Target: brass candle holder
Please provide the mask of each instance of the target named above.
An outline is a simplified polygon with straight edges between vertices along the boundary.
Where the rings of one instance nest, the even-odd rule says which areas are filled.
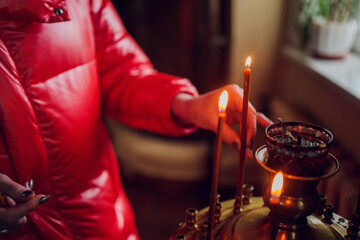
[[[356,239],[357,231],[356,224],[345,219],[333,212],[333,208],[330,204],[326,204],[326,196],[318,193],[316,188],[320,180],[330,177],[338,171],[339,165],[337,160],[329,151],[333,136],[328,130],[311,124],[298,122],[281,122],[270,125],[265,131],[266,144],[258,149],[254,155],[259,165],[269,173],[269,181],[266,185],[262,197],[246,197],[250,200],[245,202],[240,212],[234,212],[234,205],[235,199],[220,202],[217,220],[211,233],[215,240],[238,240],[248,239],[271,240],[305,240],[309,239],[316,240],[322,239],[333,240]],[[202,227],[208,218],[209,212],[207,207],[198,212],[196,220],[197,227],[189,229],[185,223],[181,224],[170,239],[183,239],[190,240],[205,239],[208,229]],[[271,189],[274,177],[280,170],[283,174],[283,183],[281,191],[275,191],[278,195],[273,197],[274,190]]]
[[[264,203],[270,210],[269,219],[276,228],[288,231],[299,231],[306,227],[307,223],[307,217],[313,213],[314,213],[320,203],[320,199],[319,194],[316,189],[320,180],[327,178],[333,175],[338,171],[339,165],[335,157],[330,154],[328,154],[326,162],[328,167],[323,170],[323,175],[311,177],[306,177],[284,174],[284,180],[283,191],[278,202],[273,204],[270,200],[271,196],[271,180],[267,185],[263,194]],[[258,162],[269,174],[269,180],[273,179],[277,171],[268,167],[266,163],[269,158],[267,151],[266,146],[262,146],[257,150],[255,155]]]
[[[270,179],[273,179],[276,172],[281,171],[284,173],[284,179],[283,192],[277,204],[270,201],[271,197],[271,181],[267,186],[263,194],[265,206],[270,208],[270,218],[273,223],[278,228],[289,231],[298,231],[306,227],[307,223],[306,217],[312,214],[317,208],[320,201],[319,194],[316,189],[320,180],[327,178],[333,175],[338,171],[339,165],[337,160],[328,152],[333,139],[331,132],[313,124],[297,122],[280,122],[268,126],[265,130],[265,134],[266,146],[260,147],[255,154],[256,159],[263,168],[268,171]]]

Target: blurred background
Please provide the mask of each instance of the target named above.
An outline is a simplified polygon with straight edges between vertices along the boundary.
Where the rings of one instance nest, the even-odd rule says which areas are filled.
[[[333,177],[320,183],[318,191],[327,195],[329,203],[334,205],[337,213],[349,219],[354,213],[360,187],[360,79],[360,50],[359,23],[360,8],[357,1],[345,0],[332,1],[328,0],[276,0],[268,1],[234,0],[112,0],[127,29],[149,57],[158,71],[189,78],[201,93],[232,83],[243,85],[243,70],[247,56],[252,56],[252,71],[250,100],[257,110],[263,112],[275,122],[279,116],[286,121],[301,121],[313,123],[329,129],[334,135],[334,142],[330,151],[340,162],[340,171]],[[208,206],[211,186],[211,168],[215,133],[203,130],[189,136],[175,139],[134,130],[108,120],[109,127],[119,159],[124,187],[133,205],[140,236],[143,240],[167,239],[185,217],[185,209],[189,207],[200,209]],[[221,201],[233,198],[236,186],[238,155],[231,147],[224,144],[222,150],[219,183]],[[254,195],[260,195],[267,180],[267,176],[254,159],[248,159],[245,168],[245,182],[255,186]],[[264,129],[259,128],[253,147],[253,152],[264,143]],[[330,25],[336,22],[336,26],[334,31]]]

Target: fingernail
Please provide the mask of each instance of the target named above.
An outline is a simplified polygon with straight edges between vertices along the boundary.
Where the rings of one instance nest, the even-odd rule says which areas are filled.
[[[27,190],[21,193],[22,198],[23,197],[26,197],[32,194],[34,192],[30,190]]]
[[[239,151],[239,146],[238,142],[234,141],[232,144],[233,148],[237,151]]]
[[[28,182],[28,186],[31,191],[33,187],[33,179],[32,179]]]
[[[48,195],[43,197],[39,200],[39,203],[40,205],[48,201],[51,197],[52,196]]]

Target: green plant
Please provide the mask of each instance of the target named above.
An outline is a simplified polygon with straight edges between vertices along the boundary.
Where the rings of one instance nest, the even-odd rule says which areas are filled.
[[[318,0],[319,10],[319,15],[327,20],[340,22],[347,21],[351,18],[354,11],[354,0]]]
[[[347,21],[351,18],[354,11],[355,0],[301,0],[299,15],[299,19],[300,23],[306,24],[311,22],[314,17],[321,17],[327,20],[334,21],[342,22],[343,21]]]
[[[321,18],[325,20],[331,21],[335,21],[340,22],[349,21],[352,17],[356,3],[355,0],[300,0],[300,7],[298,15],[298,21],[301,34],[302,38],[302,44],[304,48],[307,44],[309,39],[309,32],[310,26],[312,22],[315,18]]]

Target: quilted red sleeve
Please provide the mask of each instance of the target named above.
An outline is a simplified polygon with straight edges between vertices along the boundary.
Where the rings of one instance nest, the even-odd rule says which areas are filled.
[[[101,1],[99,0],[92,3],[93,22],[96,41],[98,66],[100,74],[100,78],[102,94],[102,98],[106,115],[134,128],[151,131],[162,134],[173,136],[191,133],[196,129],[193,127],[185,128],[177,125],[172,119],[170,111],[172,101],[175,95],[179,93],[187,93],[196,96],[198,92],[188,79],[181,78],[158,72],[154,69],[148,58],[126,30],[119,16],[110,1]]]

